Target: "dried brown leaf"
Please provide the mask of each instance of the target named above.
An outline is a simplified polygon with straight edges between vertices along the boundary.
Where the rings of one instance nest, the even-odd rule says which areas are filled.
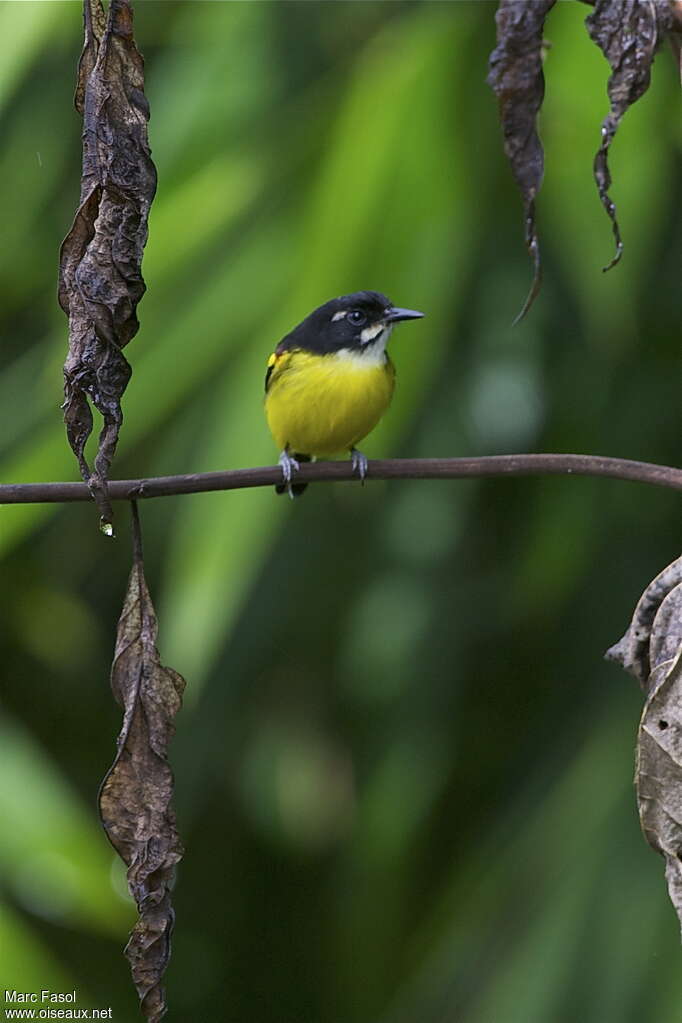
[[[647,588],[638,603],[631,623],[623,638],[607,652],[607,657],[616,660],[638,678],[647,694],[638,734],[635,779],[641,826],[650,845],[664,856],[666,867],[665,873],[670,897],[682,925],[682,557],[663,570]]]
[[[498,97],[500,118],[504,139],[504,148],[523,198],[526,242],[533,265],[533,281],[527,299],[515,322],[525,316],[538,294],[541,286],[541,259],[535,219],[535,199],[542,182],[544,167],[544,153],[537,129],[537,116],[544,97],[544,77],[542,67],[543,28],[546,16],[557,0],[500,0],[496,16],[497,30],[497,45],[491,55],[488,82]]]
[[[147,132],[149,109],[144,93],[143,62],[133,39],[132,12],[129,0],[112,0],[106,18],[100,0],[84,0],[85,41],[80,61],[75,103],[83,118],[83,160],[80,200],[72,228],[60,248],[59,301],[69,318],[69,349],[64,368],[65,384],[64,416],[68,440],[79,462],[80,471],[97,500],[104,523],[112,520],[106,485],[122,419],[121,398],[132,372],[122,350],[140,328],[135,309],[145,290],[140,267],[147,236],[148,213],[156,188],[156,172],[151,158]],[[85,456],[85,446],[94,425],[90,402],[104,418],[93,473]]]
[[[173,719],[180,708],[185,682],[177,672],[161,665],[157,648],[157,621],[145,579],[137,509],[133,504],[134,558],[123,609],[119,620],[111,680],[113,693],[124,712],[116,757],[103,782],[99,798],[102,823],[111,842],[127,866],[128,887],[140,913],[125,950],[146,1019],[157,1022],[167,1011],[162,978],[170,957],[170,941],[174,918],[170,895],[176,866],[183,853],[172,806],[173,776],[167,760],[168,744],[174,732]]]
[[[612,223],[616,247],[614,257],[603,270],[608,270],[618,262],[622,254],[623,245],[614,204],[609,194],[612,181],[608,161],[610,147],[624,112],[645,93],[650,84],[651,68],[659,43],[672,27],[672,12],[668,0],[596,0],[594,10],[586,19],[586,25],[591,38],[600,48],[606,57],[612,70],[607,87],[610,109],[601,127],[602,141],[594,161],[594,174],[601,201]]]
[[[637,678],[643,689],[647,691],[650,673],[662,658],[660,652],[663,646],[667,656],[673,656],[682,640],[682,631],[672,631],[680,629],[680,620],[670,619],[669,611],[674,604],[668,604],[659,620],[657,616],[682,581],[682,558],[679,558],[664,569],[647,587],[639,600],[626,634],[606,652],[607,659],[614,660],[621,664],[624,669]],[[665,637],[669,632],[672,638],[673,650]],[[675,606],[680,597],[681,593],[675,597]]]
[[[651,632],[649,657],[652,673],[661,662],[673,660],[677,655],[682,645],[682,585],[675,585],[665,597],[655,616]]]
[[[652,672],[648,697],[641,720],[638,738],[636,768],[636,786],[641,824],[646,840],[665,858],[665,875],[670,898],[682,925],[682,646],[673,660],[662,661]]]

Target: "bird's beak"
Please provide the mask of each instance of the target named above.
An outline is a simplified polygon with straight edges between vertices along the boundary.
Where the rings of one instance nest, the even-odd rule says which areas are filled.
[[[425,315],[421,312],[404,308],[392,307],[386,311],[385,318],[386,322],[392,323],[409,320],[421,318]]]

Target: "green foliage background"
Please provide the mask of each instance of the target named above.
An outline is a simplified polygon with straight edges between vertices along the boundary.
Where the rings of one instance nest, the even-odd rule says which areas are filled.
[[[639,834],[631,782],[634,737],[641,701],[635,683],[600,657],[623,631],[641,589],[680,550],[678,495],[615,480],[547,479],[319,486],[294,505],[266,489],[144,502],[142,510],[150,586],[159,612],[161,656],[189,680],[173,751],[180,825],[187,848],[176,891],[178,923],[168,985],[172,1019],[273,1023],[509,1023],[677,1021],[682,997],[682,952],[659,861]],[[547,95],[541,122],[548,163],[539,211],[546,270],[544,293],[527,321],[511,329],[529,281],[518,198],[503,156],[494,100],[483,79],[494,38],[493,3],[164,3],[137,2],[136,35],[146,58],[159,189],[151,219],[140,333],[126,352],[134,367],[115,475],[129,477],[273,463],[275,455],[260,408],[264,364],[273,344],[316,303],[357,288],[377,288],[429,315],[391,342],[400,380],[393,409],[366,447],[368,455],[468,455],[520,450],[579,451],[679,463],[680,409],[679,280],[682,244],[679,84],[668,52],[658,56],[651,91],[627,116],[613,150],[614,189],[627,249],[621,266],[604,277],[612,239],[590,175],[605,98],[606,64],[583,30],[584,5],[559,3],[548,21]],[[113,1006],[118,1021],[139,1018],[121,947],[132,919],[121,872],[96,822],[95,798],[120,722],[106,681],[129,560],[125,509],[114,544],[100,537],[90,507],[2,508],[0,523],[4,676],[0,744],[0,986],[79,990],[79,1006]],[[0,476],[5,482],[77,478],[58,412],[67,325],[55,301],[57,251],[77,202],[80,148],[71,95],[81,39],[79,3],[0,3],[0,178],[2,182]]]

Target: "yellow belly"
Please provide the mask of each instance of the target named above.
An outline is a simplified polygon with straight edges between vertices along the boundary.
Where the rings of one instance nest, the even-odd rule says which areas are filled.
[[[326,456],[349,450],[370,433],[390,404],[394,386],[394,369],[390,360],[362,365],[362,359],[343,357],[336,354],[321,356],[302,351],[284,352],[274,368],[265,402],[268,425],[279,448],[312,455]]]

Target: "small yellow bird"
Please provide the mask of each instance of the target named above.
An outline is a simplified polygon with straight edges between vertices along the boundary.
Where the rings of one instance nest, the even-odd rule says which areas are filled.
[[[268,360],[265,382],[265,410],[269,428],[281,452],[279,459],[284,482],[276,487],[278,493],[288,492],[291,497],[300,496],[307,484],[294,484],[292,480],[302,461],[349,451],[354,470],[363,481],[367,472],[367,459],[355,446],[375,427],[390,404],[395,384],[395,369],[386,351],[386,345],[395,323],[423,317],[422,312],[395,307],[382,293],[363,291],[330,300],[316,309],[282,340]]]

